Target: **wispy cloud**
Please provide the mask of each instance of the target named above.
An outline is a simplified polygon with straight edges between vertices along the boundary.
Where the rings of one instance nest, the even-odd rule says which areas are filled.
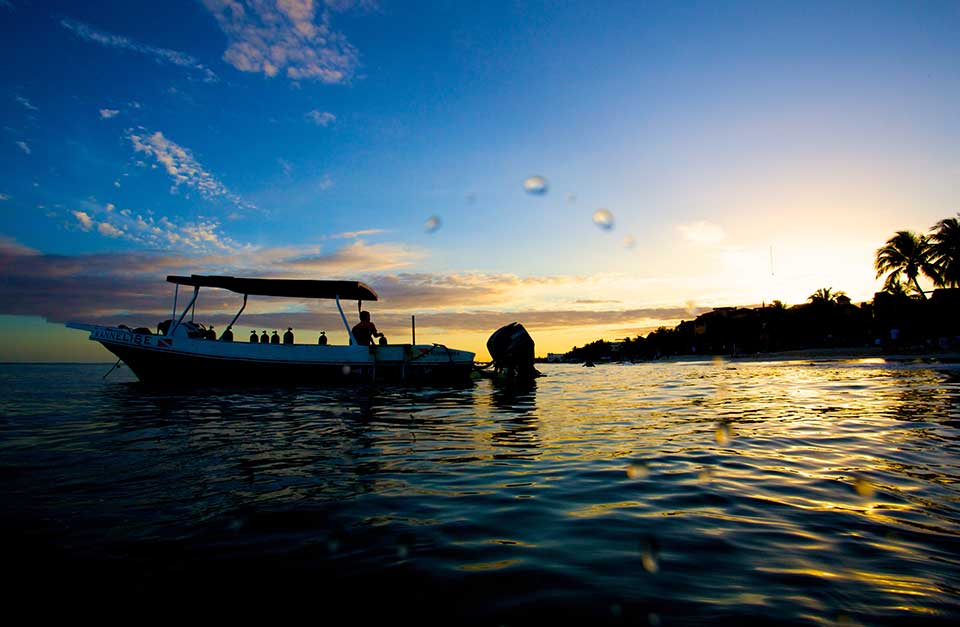
[[[216,219],[202,217],[195,221],[181,222],[164,217],[156,218],[150,215],[144,216],[125,208],[119,210],[111,203],[101,207],[87,202],[84,210],[75,210],[68,212],[76,221],[72,227],[88,232],[95,231],[103,236],[130,241],[155,249],[177,250],[189,253],[239,254],[251,249],[220,233],[220,224]]]
[[[76,210],[71,212],[74,217],[76,218],[79,223],[80,228],[85,231],[89,231],[93,226],[94,222],[89,214],[83,211]]]
[[[364,230],[352,231],[344,232],[332,235],[329,237],[336,239],[340,238],[347,239],[352,239],[385,232],[383,229],[366,229]]]
[[[31,150],[29,146],[23,141],[17,141],[16,144],[25,154],[30,155],[32,151]]]
[[[38,111],[38,108],[31,103],[28,99],[22,96],[18,95],[16,97],[17,102],[19,103],[27,109],[33,111]]]
[[[99,110],[99,114],[102,119],[110,119],[118,115],[120,112],[119,110],[113,109],[104,108]]]
[[[195,190],[204,198],[210,200],[223,197],[238,207],[246,209],[255,209],[256,207],[231,191],[211,173],[206,170],[196,159],[189,150],[168,139],[159,131],[152,133],[144,130],[143,132],[129,132],[128,136],[136,152],[141,152],[156,159],[174,180],[174,191],[182,185]]]
[[[108,237],[115,238],[119,238],[124,235],[123,231],[106,222],[101,222],[98,226],[98,232],[103,235]]]
[[[240,71],[259,72],[270,77],[283,73],[292,80],[316,80],[326,83],[340,83],[349,79],[357,67],[358,55],[354,47],[331,26],[331,11],[325,8],[318,13],[314,0],[279,0],[275,3],[264,0],[203,0],[204,5],[213,14],[230,43],[222,58]]]
[[[310,110],[305,116],[317,126],[326,127],[336,120],[336,116],[329,112],[324,112],[317,110]]]
[[[705,221],[698,221],[678,226],[678,230],[686,241],[697,244],[717,244],[725,238],[725,233],[721,226]]]
[[[144,44],[130,39],[126,37],[98,30],[84,23],[70,19],[62,19],[59,24],[77,35],[83,40],[93,42],[106,47],[118,48],[133,51],[153,58],[156,62],[170,64],[199,72],[204,82],[218,82],[218,77],[214,72],[189,55],[178,51]]]

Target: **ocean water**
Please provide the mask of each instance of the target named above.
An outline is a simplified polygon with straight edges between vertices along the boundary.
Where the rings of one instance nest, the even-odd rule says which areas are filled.
[[[960,366],[930,362],[836,361],[717,361],[598,366],[543,365],[544,377],[521,389],[486,380],[451,388],[372,387],[164,390],[142,387],[124,368],[102,379],[109,365],[0,365],[0,536],[7,599],[105,608],[122,599],[153,611],[181,612],[187,601],[241,613],[254,608],[313,607],[310,622],[339,624],[377,619],[452,624],[624,624],[657,625],[741,624],[856,625],[957,624],[960,606]]]

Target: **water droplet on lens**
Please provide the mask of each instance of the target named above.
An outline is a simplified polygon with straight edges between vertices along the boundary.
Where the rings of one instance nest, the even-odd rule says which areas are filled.
[[[526,192],[535,195],[544,195],[548,190],[548,182],[543,176],[531,176],[524,180],[524,188]]]
[[[614,216],[608,209],[599,209],[593,213],[592,220],[597,226],[605,230],[612,230],[614,226]]]
[[[348,365],[344,365],[341,369],[342,373],[344,376],[349,375],[351,371],[351,367]]]
[[[424,228],[425,232],[429,233],[433,233],[437,231],[440,227],[442,223],[441,219],[436,215],[430,217],[426,220],[424,224]]]
[[[649,468],[647,462],[632,462],[628,467],[626,471],[628,478],[633,479],[639,479],[646,478],[649,474]]]
[[[656,613],[648,613],[648,624],[652,627],[658,627],[661,623],[660,616]]]
[[[340,544],[337,539],[330,539],[327,543],[327,548],[330,553],[334,553],[338,551]]]
[[[725,423],[719,423],[715,432],[715,441],[721,446],[725,446],[730,443],[731,435],[730,426]]]
[[[651,574],[657,573],[659,569],[658,556],[658,550],[654,541],[647,541],[643,542],[641,549],[641,563],[645,571]]]
[[[631,249],[635,246],[636,242],[635,238],[631,235],[626,235],[623,239],[623,244],[626,249]]]
[[[408,558],[409,553],[409,548],[402,544],[397,547],[397,556],[402,559]]]
[[[567,199],[568,204],[573,204],[577,201],[577,197],[576,195],[571,193],[572,194],[568,194]]]
[[[695,318],[698,310],[695,301],[691,300],[688,300],[685,305],[686,305],[685,310],[688,315]]]
[[[865,498],[868,498],[873,496],[876,490],[875,486],[866,478],[859,475],[855,477],[853,486],[858,495]]]
[[[622,607],[618,604],[612,604],[610,607],[610,612],[612,616],[616,617],[620,617],[622,613]]]
[[[473,192],[471,192],[466,195],[466,200],[467,204],[474,204],[477,198],[477,194]]]

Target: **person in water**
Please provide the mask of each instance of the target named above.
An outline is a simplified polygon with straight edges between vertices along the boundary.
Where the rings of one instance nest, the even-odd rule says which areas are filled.
[[[270,339],[270,343],[273,344],[280,344],[280,337],[278,334],[277,330],[274,330],[271,338]]]
[[[358,345],[365,346],[372,345],[372,338],[383,336],[377,330],[375,326],[371,321],[369,312],[365,311],[361,311],[359,315],[360,317],[360,322],[352,328],[353,336]]]
[[[290,345],[294,344],[294,335],[292,331],[292,328],[288,328],[286,332],[284,333],[283,338],[283,344]]]
[[[264,329],[260,337],[260,343],[263,344],[267,344],[270,342],[270,338],[265,330]]]
[[[252,330],[250,335],[249,342],[252,343],[258,343],[259,339],[257,334],[255,330]]]

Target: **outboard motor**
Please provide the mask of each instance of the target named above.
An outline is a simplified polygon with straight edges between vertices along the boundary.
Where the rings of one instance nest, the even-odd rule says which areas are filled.
[[[534,368],[535,344],[532,338],[521,324],[514,322],[497,330],[489,337],[486,346],[493,360],[494,369],[507,375],[522,379],[532,379],[542,374]]]

